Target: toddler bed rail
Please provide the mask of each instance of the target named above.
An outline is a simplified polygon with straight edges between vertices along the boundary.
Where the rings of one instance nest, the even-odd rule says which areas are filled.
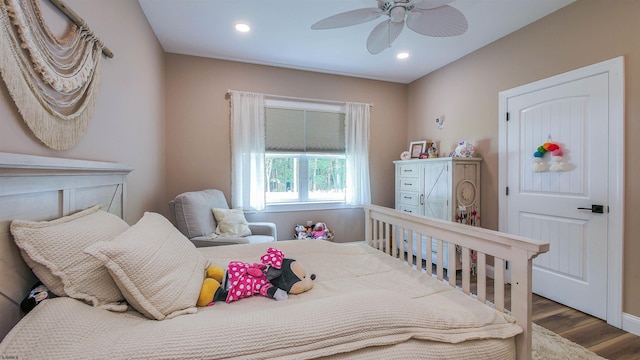
[[[516,337],[516,351],[518,359],[530,359],[532,339],[532,258],[549,250],[549,243],[491,230],[416,215],[376,205],[367,205],[365,209],[365,238],[368,244],[373,247],[403,261],[417,270],[437,278],[453,287],[457,286],[455,272],[446,278],[443,263],[444,256],[448,257],[449,264],[456,264],[456,252],[461,253],[461,290],[468,295],[473,296],[483,303],[487,302],[487,278],[493,277],[493,300],[496,310],[505,311],[505,283],[510,282],[510,312],[524,332]],[[434,264],[431,256],[423,256],[423,243],[428,244],[433,243],[437,251],[437,260]],[[471,293],[472,281],[472,265],[476,271],[475,278],[476,294]],[[448,243],[448,254],[443,253],[443,245]],[[510,274],[505,271],[507,261]]]

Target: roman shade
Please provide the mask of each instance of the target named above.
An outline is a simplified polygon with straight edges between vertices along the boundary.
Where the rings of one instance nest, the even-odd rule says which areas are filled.
[[[325,153],[344,153],[346,148],[345,135],[345,113],[265,107],[265,114],[266,151],[304,153],[302,152]]]

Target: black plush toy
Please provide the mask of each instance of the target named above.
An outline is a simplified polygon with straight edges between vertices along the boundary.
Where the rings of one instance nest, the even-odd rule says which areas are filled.
[[[283,260],[281,269],[271,267],[267,270],[266,275],[271,284],[280,289],[284,290],[289,294],[300,294],[312,288],[313,284],[312,279],[313,281],[316,277],[315,273],[307,276],[305,269],[300,263],[293,259],[285,258]]]
[[[38,281],[31,289],[30,293],[26,298],[22,300],[21,305],[20,305],[23,312],[27,313],[31,311],[37,305],[42,301],[49,298],[53,298],[58,297],[49,291],[49,290],[42,282]]]

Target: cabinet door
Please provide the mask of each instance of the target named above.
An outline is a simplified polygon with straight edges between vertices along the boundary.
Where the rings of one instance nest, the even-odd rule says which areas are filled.
[[[451,221],[450,199],[451,197],[451,176],[449,162],[437,161],[439,162],[425,163],[423,167],[423,175],[424,183],[422,204],[425,216],[431,217],[444,220]]]
[[[454,161],[452,168],[452,201],[451,210],[452,220],[471,225],[480,226],[480,218],[479,214],[480,210],[480,163],[467,161]]]

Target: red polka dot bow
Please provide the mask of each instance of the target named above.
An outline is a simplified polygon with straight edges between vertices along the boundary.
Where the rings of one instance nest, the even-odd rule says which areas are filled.
[[[272,266],[273,267],[277,269],[281,269],[284,257],[284,256],[283,252],[277,249],[272,248],[268,248],[267,253],[261,257],[261,260],[263,264]]]

